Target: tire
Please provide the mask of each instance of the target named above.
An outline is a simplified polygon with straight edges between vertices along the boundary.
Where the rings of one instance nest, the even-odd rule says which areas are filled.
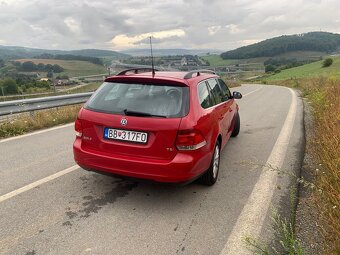
[[[235,114],[235,118],[234,122],[235,121],[233,130],[231,136],[231,137],[235,137],[239,134],[240,128],[240,117],[238,111],[236,115]]]
[[[210,165],[208,169],[200,178],[200,183],[201,183],[208,186],[212,186],[217,181],[219,169],[220,161],[220,145],[219,141],[217,141],[215,147],[214,152]]]

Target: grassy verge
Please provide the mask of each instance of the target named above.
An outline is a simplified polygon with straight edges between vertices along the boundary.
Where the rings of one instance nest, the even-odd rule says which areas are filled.
[[[69,123],[74,121],[82,105],[74,105],[70,106],[67,106],[46,110],[37,111],[32,114],[34,115],[29,114],[17,115],[20,117],[4,122],[0,123],[0,139],[14,136],[23,134],[37,130],[54,126],[61,124]]]
[[[230,88],[237,87],[241,86],[241,82],[237,79],[231,79],[227,76],[226,75],[222,75],[221,78],[227,85]]]
[[[272,209],[272,214],[271,218],[273,223],[273,227],[275,235],[280,244],[279,251],[274,247],[268,247],[268,245],[249,236],[244,238],[244,241],[250,251],[257,255],[276,255],[282,254],[297,255],[303,255],[304,252],[300,244],[297,240],[295,233],[294,219],[287,220],[286,218],[282,218],[276,209]]]
[[[313,203],[320,216],[319,229],[325,238],[327,254],[340,254],[340,209],[340,175],[339,171],[340,167],[340,151],[339,147],[340,143],[340,79],[335,77],[331,78],[320,77],[318,78],[291,79],[285,81],[269,82],[272,84],[282,85],[292,87],[299,89],[311,104],[313,111],[315,125],[313,130],[314,138],[311,144],[310,150],[313,155],[316,162],[320,167],[314,174],[315,189],[313,189],[312,196]]]

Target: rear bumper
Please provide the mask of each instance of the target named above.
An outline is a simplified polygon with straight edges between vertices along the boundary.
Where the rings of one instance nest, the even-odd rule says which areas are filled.
[[[111,155],[109,156],[100,154],[100,152],[84,150],[81,145],[81,139],[77,138],[73,145],[74,159],[78,165],[87,170],[130,177],[134,178],[151,180],[156,182],[177,183],[181,183],[189,181],[201,175],[209,166],[211,160],[212,154],[203,150],[199,150],[190,152],[180,152],[171,160],[164,160],[145,158],[140,158],[122,155]]]

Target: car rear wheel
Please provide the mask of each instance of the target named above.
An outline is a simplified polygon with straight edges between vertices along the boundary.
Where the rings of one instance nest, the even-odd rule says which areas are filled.
[[[235,120],[234,120],[235,122],[233,130],[231,135],[232,137],[236,137],[239,133],[240,129],[240,117],[238,111],[235,116]]]
[[[212,186],[217,180],[219,170],[220,160],[220,145],[219,141],[217,141],[215,147],[213,157],[210,165],[207,171],[201,176],[200,181],[201,183],[205,185]]]

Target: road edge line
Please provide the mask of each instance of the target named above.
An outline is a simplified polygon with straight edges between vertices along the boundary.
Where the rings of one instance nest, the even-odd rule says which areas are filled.
[[[243,95],[243,97],[245,97],[251,94],[263,89],[263,87],[261,87],[257,89]]]
[[[291,135],[295,122],[297,110],[297,95],[291,88],[287,88],[291,92],[292,98],[291,104],[284,123],[278,137],[259,178],[252,191],[234,226],[220,255],[251,254],[251,253],[246,247],[245,243],[243,243],[243,238],[249,236],[253,238],[257,238],[263,226],[274,193],[278,172],[272,169],[279,169],[282,167],[286,154],[290,140]]]
[[[70,126],[74,125],[74,122],[54,127],[37,131],[21,135],[8,138],[7,138],[0,140],[0,143],[2,143],[10,141],[27,137],[34,135],[35,135],[51,131],[59,129]]]
[[[34,182],[25,186],[8,193],[0,196],[0,203],[18,195],[25,192],[30,190],[47,182],[51,181],[60,177],[64,175],[72,172],[80,168],[78,165],[74,165],[74,166],[68,168],[51,175]]]

